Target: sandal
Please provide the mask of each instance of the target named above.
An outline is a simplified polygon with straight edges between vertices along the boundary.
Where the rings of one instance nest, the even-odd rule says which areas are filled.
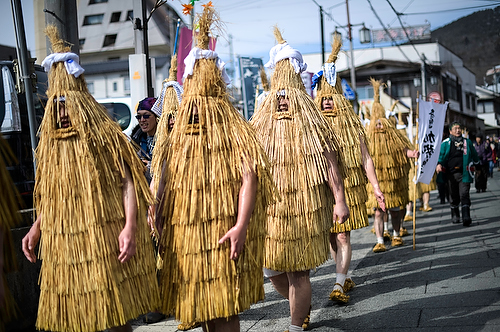
[[[356,285],[352,280],[351,278],[347,278],[344,283],[343,290],[344,288],[345,293],[346,293],[353,289]]]
[[[331,293],[329,297],[330,300],[339,302],[346,303],[348,302],[350,297],[349,296],[345,294],[343,286],[338,283],[335,283],[335,285],[339,285],[341,289],[341,290],[338,289],[334,289]]]
[[[309,326],[310,322],[310,315],[312,307],[312,304],[309,309],[309,313],[308,314],[304,320],[302,325],[302,329],[305,331]]]

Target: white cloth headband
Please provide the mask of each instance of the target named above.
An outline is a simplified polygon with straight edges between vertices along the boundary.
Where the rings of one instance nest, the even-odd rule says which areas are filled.
[[[43,61],[41,65],[44,67],[45,72],[49,72],[50,69],[55,62],[64,62],[66,70],[67,70],[68,74],[72,75],[76,78],[82,74],[84,70],[79,64],[79,57],[74,53],[66,52],[68,53],[53,53],[47,56]]]
[[[292,65],[296,73],[301,73],[307,69],[307,64],[303,60],[301,53],[297,50],[288,45],[288,43],[282,43],[284,44],[279,44],[273,47],[270,51],[270,59],[265,65],[265,67],[270,68],[274,68],[279,61],[289,58]]]
[[[221,71],[223,80],[227,84],[231,83],[229,76],[228,76],[224,67],[225,63],[219,58],[217,53],[214,51],[201,49],[196,47],[189,52],[188,56],[184,59],[185,68],[183,76],[183,81],[188,75],[192,75],[195,63],[197,59],[216,59],[216,65]]]
[[[334,63],[325,63],[323,67],[324,71],[323,75],[327,81],[331,86],[335,86],[336,85],[337,75]]]
[[[165,94],[168,87],[173,87],[176,93],[179,104],[181,103],[181,96],[183,92],[183,89],[177,81],[166,81],[168,82],[163,82],[162,89],[162,90],[159,96],[156,101],[153,105],[151,109],[151,111],[157,115],[159,117],[161,116],[162,112]]]

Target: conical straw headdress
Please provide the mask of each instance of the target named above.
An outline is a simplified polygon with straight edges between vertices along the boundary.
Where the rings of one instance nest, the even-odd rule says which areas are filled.
[[[49,70],[48,100],[40,130],[40,141],[36,151],[37,169],[34,196],[37,215],[41,216],[40,223],[41,234],[40,253],[42,264],[40,275],[40,297],[36,325],[37,329],[52,331],[76,331],[89,332],[119,326],[158,305],[158,290],[156,286],[155,262],[146,221],[147,207],[153,200],[144,176],[144,166],[118,125],[110,119],[105,110],[89,93],[80,70],[70,74],[70,70],[78,59],[61,40],[56,27],[50,26],[45,29],[56,53],[48,56],[43,62]],[[137,210],[136,227],[135,240],[137,249],[135,255],[124,265],[117,260],[120,252],[118,239],[125,223],[124,195],[134,197]],[[69,119],[69,126],[62,127],[60,112],[63,104]],[[134,191],[123,188],[123,182],[128,173],[134,184]]]
[[[374,90],[374,99],[371,111],[371,119],[367,134],[370,141],[370,151],[374,164],[381,191],[384,193],[386,208],[402,207],[408,203],[408,174],[410,167],[409,161],[405,153],[405,148],[411,148],[409,140],[397,130],[393,123],[385,117],[385,111],[380,101],[379,89],[382,81],[371,79]],[[367,204],[368,209],[378,207],[378,204],[373,193],[371,186],[367,186],[369,197]]]
[[[265,267],[273,270],[284,271],[303,271],[320,265],[328,258],[328,236],[332,221],[333,195],[326,182],[328,178],[325,151],[337,148],[337,142],[325,118],[305,90],[300,74],[306,67],[299,52],[286,43],[277,27],[273,30],[278,44],[270,50],[270,60],[265,67],[274,68],[271,80],[271,90],[254,115],[251,120],[259,138],[270,159],[272,166],[271,171],[282,200],[269,206],[267,213],[267,230]],[[288,110],[284,111],[278,107],[280,102],[288,102]]]
[[[158,216],[164,221],[161,241],[164,265],[161,274],[160,283],[163,295],[161,309],[165,313],[175,312],[176,319],[186,323],[199,322],[236,315],[264,297],[262,267],[265,232],[264,215],[268,202],[274,198],[274,187],[268,169],[268,160],[256,138],[253,130],[232,105],[227,92],[220,60],[215,52],[207,50],[210,28],[218,23],[218,15],[212,7],[207,5],[198,21],[197,47],[193,48],[185,61],[188,73],[184,81],[184,94],[173,129],[168,138],[166,152],[163,160],[155,160],[161,155],[155,152],[152,163],[163,166],[164,171],[154,173],[155,193],[160,187],[165,189],[159,193],[161,209]],[[251,170],[256,173],[259,181],[254,210],[248,227],[245,248],[236,261],[230,260],[230,243],[218,244],[219,239],[236,224],[238,209],[238,198],[244,175]]]
[[[323,67],[323,73],[320,77],[317,83],[317,91],[315,102],[327,119],[335,133],[339,138],[340,151],[339,158],[345,169],[344,184],[346,200],[350,213],[349,219],[342,224],[335,223],[332,228],[332,232],[336,233],[349,231],[368,226],[368,217],[365,203],[368,198],[366,190],[367,179],[364,171],[361,144],[368,145],[364,128],[359,117],[355,114],[351,103],[344,97],[339,75],[335,75],[335,81],[329,83],[327,76],[331,80],[335,69],[334,64],[337,58],[342,45],[340,36],[337,33],[334,38],[334,42],[332,46],[332,51],[328,58],[327,62]],[[332,109],[324,109],[323,105],[324,99],[332,101],[333,105]]]

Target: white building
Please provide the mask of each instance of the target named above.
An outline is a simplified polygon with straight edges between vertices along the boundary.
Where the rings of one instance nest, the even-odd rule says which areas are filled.
[[[373,98],[373,92],[368,81],[370,77],[380,79],[388,85],[385,89],[388,95],[415,110],[417,94],[422,95],[423,82],[425,82],[425,96],[448,101],[450,106],[447,115],[447,122],[459,121],[472,131],[485,129],[483,121],[477,117],[477,105],[475,76],[469,69],[465,67],[462,60],[448,49],[438,43],[421,43],[421,44],[359,49],[354,50],[354,62],[356,69],[356,90],[359,100]],[[336,63],[337,73],[350,82],[350,53],[341,52]],[[316,72],[321,70],[321,53],[302,55],[308,66],[308,71]],[[425,58],[425,73],[422,69],[424,56]],[[426,81],[421,80],[424,72]],[[384,105],[387,109],[391,105]]]

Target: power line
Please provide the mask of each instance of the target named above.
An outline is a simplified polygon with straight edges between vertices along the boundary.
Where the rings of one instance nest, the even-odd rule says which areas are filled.
[[[401,15],[419,15],[436,14],[445,12],[456,11],[472,9],[483,8],[495,6],[500,5],[500,2],[496,2],[495,4],[482,5],[469,7],[456,8],[443,10],[435,11],[422,12],[408,13],[401,13]]]
[[[386,0],[396,15],[405,34],[408,40],[417,54],[420,59],[425,62],[425,58],[420,55],[413,42],[410,38],[406,29],[403,24],[400,17],[403,14],[395,10],[392,4],[389,0]]]
[[[376,12],[372,5],[370,0],[366,0],[369,4],[372,11],[376,17],[386,33],[390,38],[391,40],[396,46],[409,63],[413,63],[412,62],[404,52],[401,48],[396,42],[394,38],[393,38]]]

